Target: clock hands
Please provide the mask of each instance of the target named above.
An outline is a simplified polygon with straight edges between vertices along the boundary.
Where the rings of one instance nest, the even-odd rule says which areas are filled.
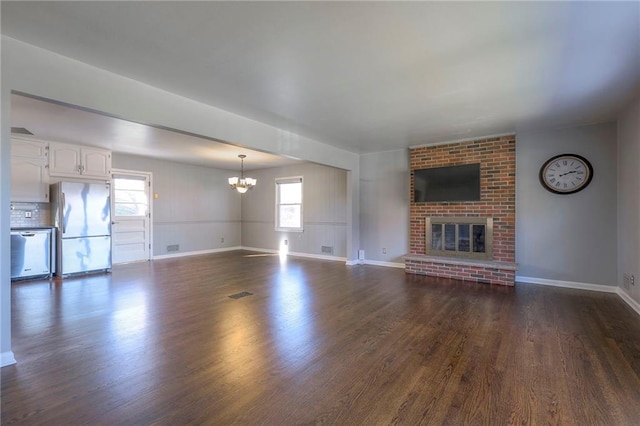
[[[558,177],[562,177],[568,174],[575,173],[577,173],[577,171],[573,170],[568,172],[558,175],[560,176]]]

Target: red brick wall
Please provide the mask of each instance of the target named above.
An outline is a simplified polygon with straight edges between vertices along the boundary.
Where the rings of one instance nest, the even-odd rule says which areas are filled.
[[[515,135],[474,140],[444,145],[413,148],[410,152],[411,185],[410,234],[410,254],[425,254],[425,217],[433,216],[494,217],[493,244],[493,261],[515,262],[515,173],[516,161],[515,154],[516,140]],[[413,203],[414,182],[413,171],[417,169],[454,165],[472,164],[480,162],[481,176],[481,200],[470,202],[441,202]]]
[[[491,268],[469,265],[470,266],[458,265],[450,265],[422,260],[418,261],[414,260],[406,260],[405,265],[405,271],[408,273],[428,275],[483,283],[513,286],[515,281],[515,271],[496,268]]]

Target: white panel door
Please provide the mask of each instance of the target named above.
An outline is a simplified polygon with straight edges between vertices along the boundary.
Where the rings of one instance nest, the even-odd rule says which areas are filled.
[[[112,260],[114,264],[149,260],[151,256],[151,223],[150,219],[151,209],[151,174],[147,173],[118,170],[114,170],[112,182]]]

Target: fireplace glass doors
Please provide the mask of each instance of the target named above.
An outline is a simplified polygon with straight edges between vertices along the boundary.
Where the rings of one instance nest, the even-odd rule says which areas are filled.
[[[432,255],[449,256],[492,260],[492,240],[493,218],[465,217],[431,217],[426,219],[426,255]]]

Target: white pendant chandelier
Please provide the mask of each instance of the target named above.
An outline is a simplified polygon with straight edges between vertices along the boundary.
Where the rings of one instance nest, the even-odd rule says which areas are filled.
[[[244,159],[247,155],[241,154],[237,156],[241,159],[241,172],[240,177],[232,177],[228,178],[228,182],[231,187],[241,194],[245,193],[256,185],[257,180],[249,177],[244,177],[243,164]]]

